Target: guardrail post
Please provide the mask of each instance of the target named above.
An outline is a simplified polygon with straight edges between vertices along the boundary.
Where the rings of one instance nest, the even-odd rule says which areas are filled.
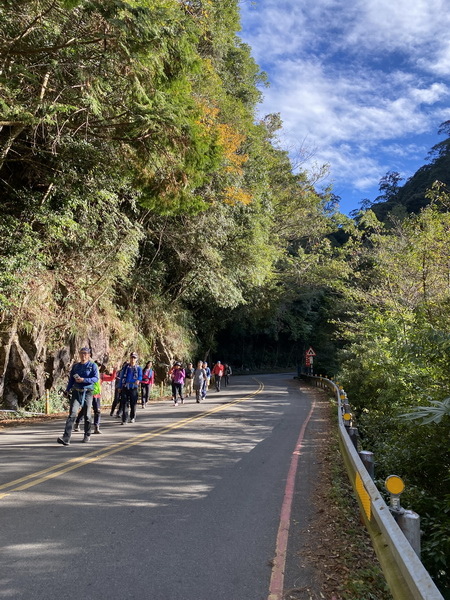
[[[339,443],[345,466],[354,489],[358,496],[362,516],[370,535],[393,598],[397,600],[445,600],[437,588],[418,557],[417,531],[419,530],[419,519],[413,512],[400,509],[399,497],[405,487],[399,476],[389,476],[384,484],[391,495],[391,507],[387,508],[382,496],[372,480],[370,472],[364,465],[348,436],[348,428],[353,426],[351,409],[346,398],[344,411],[339,387],[329,378],[324,378],[323,385],[334,392],[338,406]],[[368,459],[365,464],[372,468],[373,456],[371,452],[361,451],[362,456]],[[401,529],[393,517],[394,510],[397,516],[403,515]],[[413,534],[408,533],[412,528]]]
[[[370,451],[363,450],[359,452],[360,458],[373,481],[375,478],[375,466],[374,453]]]
[[[420,559],[421,553],[421,544],[420,521],[420,516],[412,510],[403,510],[400,514],[396,516],[397,523],[415,552]]]
[[[48,389],[46,389],[45,394],[45,414],[49,415],[50,413],[50,393]]]
[[[358,451],[358,428],[350,426],[348,429],[348,433],[351,440],[356,450]]]

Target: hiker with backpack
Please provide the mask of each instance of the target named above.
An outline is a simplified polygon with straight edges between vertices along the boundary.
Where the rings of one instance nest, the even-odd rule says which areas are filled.
[[[202,400],[206,399],[207,392],[210,384],[211,374],[211,370],[208,365],[207,361],[203,361],[202,366],[202,367],[205,371],[206,375],[206,379],[203,383],[201,394]]]
[[[194,370],[193,365],[190,361],[187,366],[185,370],[185,376],[184,389],[185,397],[190,397],[193,391],[193,377],[195,369]]]
[[[180,362],[175,362],[171,375],[172,389],[172,399],[175,407],[178,405],[177,398],[177,393],[179,396],[182,404],[184,404],[183,391],[182,393],[185,376],[185,371],[182,367]]]
[[[114,370],[115,372],[114,396],[110,411],[110,416],[114,416],[114,413],[117,407],[117,411],[114,417],[119,418],[121,415],[121,380],[120,382],[121,368],[119,364]]]
[[[101,373],[98,381],[93,385],[93,393],[92,408],[94,416],[93,424],[94,426],[94,434],[101,434],[100,426],[101,410],[101,384],[106,381],[109,382],[114,381],[116,374],[116,369],[113,369],[113,373],[109,375],[105,373]],[[80,410],[76,419],[73,431],[79,431],[80,429],[79,425],[83,416],[85,415],[85,407]],[[101,369],[101,364],[97,361],[95,361],[99,369]]]
[[[226,388],[229,384],[231,374],[232,376],[232,371],[231,366],[225,363],[224,366],[224,372],[223,377],[224,385]]]
[[[202,392],[204,383],[207,379],[207,375],[206,371],[203,367],[203,362],[198,360],[197,366],[194,372],[193,381],[193,388],[196,394],[196,403],[200,403],[202,396]]]
[[[154,371],[152,365],[152,361],[148,361],[145,366],[143,370],[143,374],[141,384],[141,405],[144,410],[148,401],[149,395],[151,392],[152,387],[154,383]]]
[[[138,387],[141,380],[142,382],[142,368],[137,364],[138,356],[135,352],[132,352],[128,362],[124,363],[120,373],[121,397],[122,425],[126,424],[127,422],[134,423],[136,415],[136,407],[138,399]],[[130,409],[129,422],[128,419],[128,409]]]
[[[67,387],[65,393],[70,396],[70,405],[69,414],[67,418],[63,435],[57,438],[57,442],[65,446],[69,445],[75,420],[80,409],[83,409],[85,417],[84,422],[84,436],[82,442],[89,442],[91,433],[91,413],[94,385],[99,379],[99,372],[97,364],[90,359],[91,350],[87,347],[82,347],[79,352],[79,362],[75,363],[71,368]]]
[[[224,365],[220,362],[222,361],[217,361],[212,370],[212,374],[214,375],[214,379],[216,390],[216,391],[220,392],[221,382],[224,372]]]

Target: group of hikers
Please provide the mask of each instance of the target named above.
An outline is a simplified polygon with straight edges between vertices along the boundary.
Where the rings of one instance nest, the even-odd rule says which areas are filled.
[[[87,346],[79,350],[79,361],[74,364],[70,371],[67,387],[64,393],[70,400],[69,414],[66,421],[63,435],[57,438],[57,442],[65,446],[69,446],[72,432],[80,430],[80,422],[84,420],[84,433],[83,442],[89,442],[93,424],[94,434],[100,434],[101,396],[101,382],[115,382],[114,398],[111,407],[110,415],[121,419],[121,424],[134,423],[136,418],[136,409],[140,395],[142,409],[146,407],[155,379],[155,375],[152,361],[148,361],[143,368],[138,365],[138,354],[131,352],[128,360],[119,368],[114,368],[112,374],[100,373],[101,363],[91,360],[91,351]],[[212,379],[214,379],[215,389],[220,392],[222,381],[225,387],[229,384],[229,378],[232,373],[231,366],[217,361],[211,370],[206,361],[198,361],[195,369],[190,361],[184,369],[182,363],[177,360],[169,370],[168,377],[171,383],[173,405],[178,407],[178,397],[181,404],[195,392],[196,402],[199,403],[205,399]],[[91,410],[94,414],[93,423],[91,421]]]
[[[198,361],[196,369],[192,363],[188,363],[186,368],[183,368],[181,363],[177,361],[169,371],[169,375],[172,385],[172,400],[175,406],[179,405],[177,399],[179,397],[182,405],[185,397],[190,397],[195,390],[196,402],[199,403],[206,398],[207,392],[212,378],[214,379],[215,389],[220,392],[222,380],[226,388],[229,383],[229,379],[232,371],[230,366],[217,361],[211,370],[206,361]],[[184,388],[184,397],[183,395],[183,386]]]

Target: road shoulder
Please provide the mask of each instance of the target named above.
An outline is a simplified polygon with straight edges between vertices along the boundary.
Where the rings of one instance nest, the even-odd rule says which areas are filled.
[[[291,521],[285,579],[284,600],[358,600],[369,597],[373,600],[390,600],[390,596],[368,534],[359,517],[359,510],[339,452],[332,406],[326,392],[299,382],[305,392],[314,395],[316,402],[316,408],[306,431],[296,482],[296,490]]]

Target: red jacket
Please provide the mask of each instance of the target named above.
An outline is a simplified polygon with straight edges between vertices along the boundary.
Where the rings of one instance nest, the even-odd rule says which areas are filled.
[[[144,384],[149,384],[153,385],[154,383],[154,371],[151,367],[150,369],[143,369],[143,378],[141,383]],[[151,375],[148,374],[151,372]]]
[[[215,364],[213,368],[212,372],[214,375],[223,376],[224,371],[224,367],[223,364]]]
[[[114,368],[112,374],[110,375],[108,375],[104,373],[100,374],[100,378],[101,382],[110,382],[115,380],[116,376],[116,368]]]

